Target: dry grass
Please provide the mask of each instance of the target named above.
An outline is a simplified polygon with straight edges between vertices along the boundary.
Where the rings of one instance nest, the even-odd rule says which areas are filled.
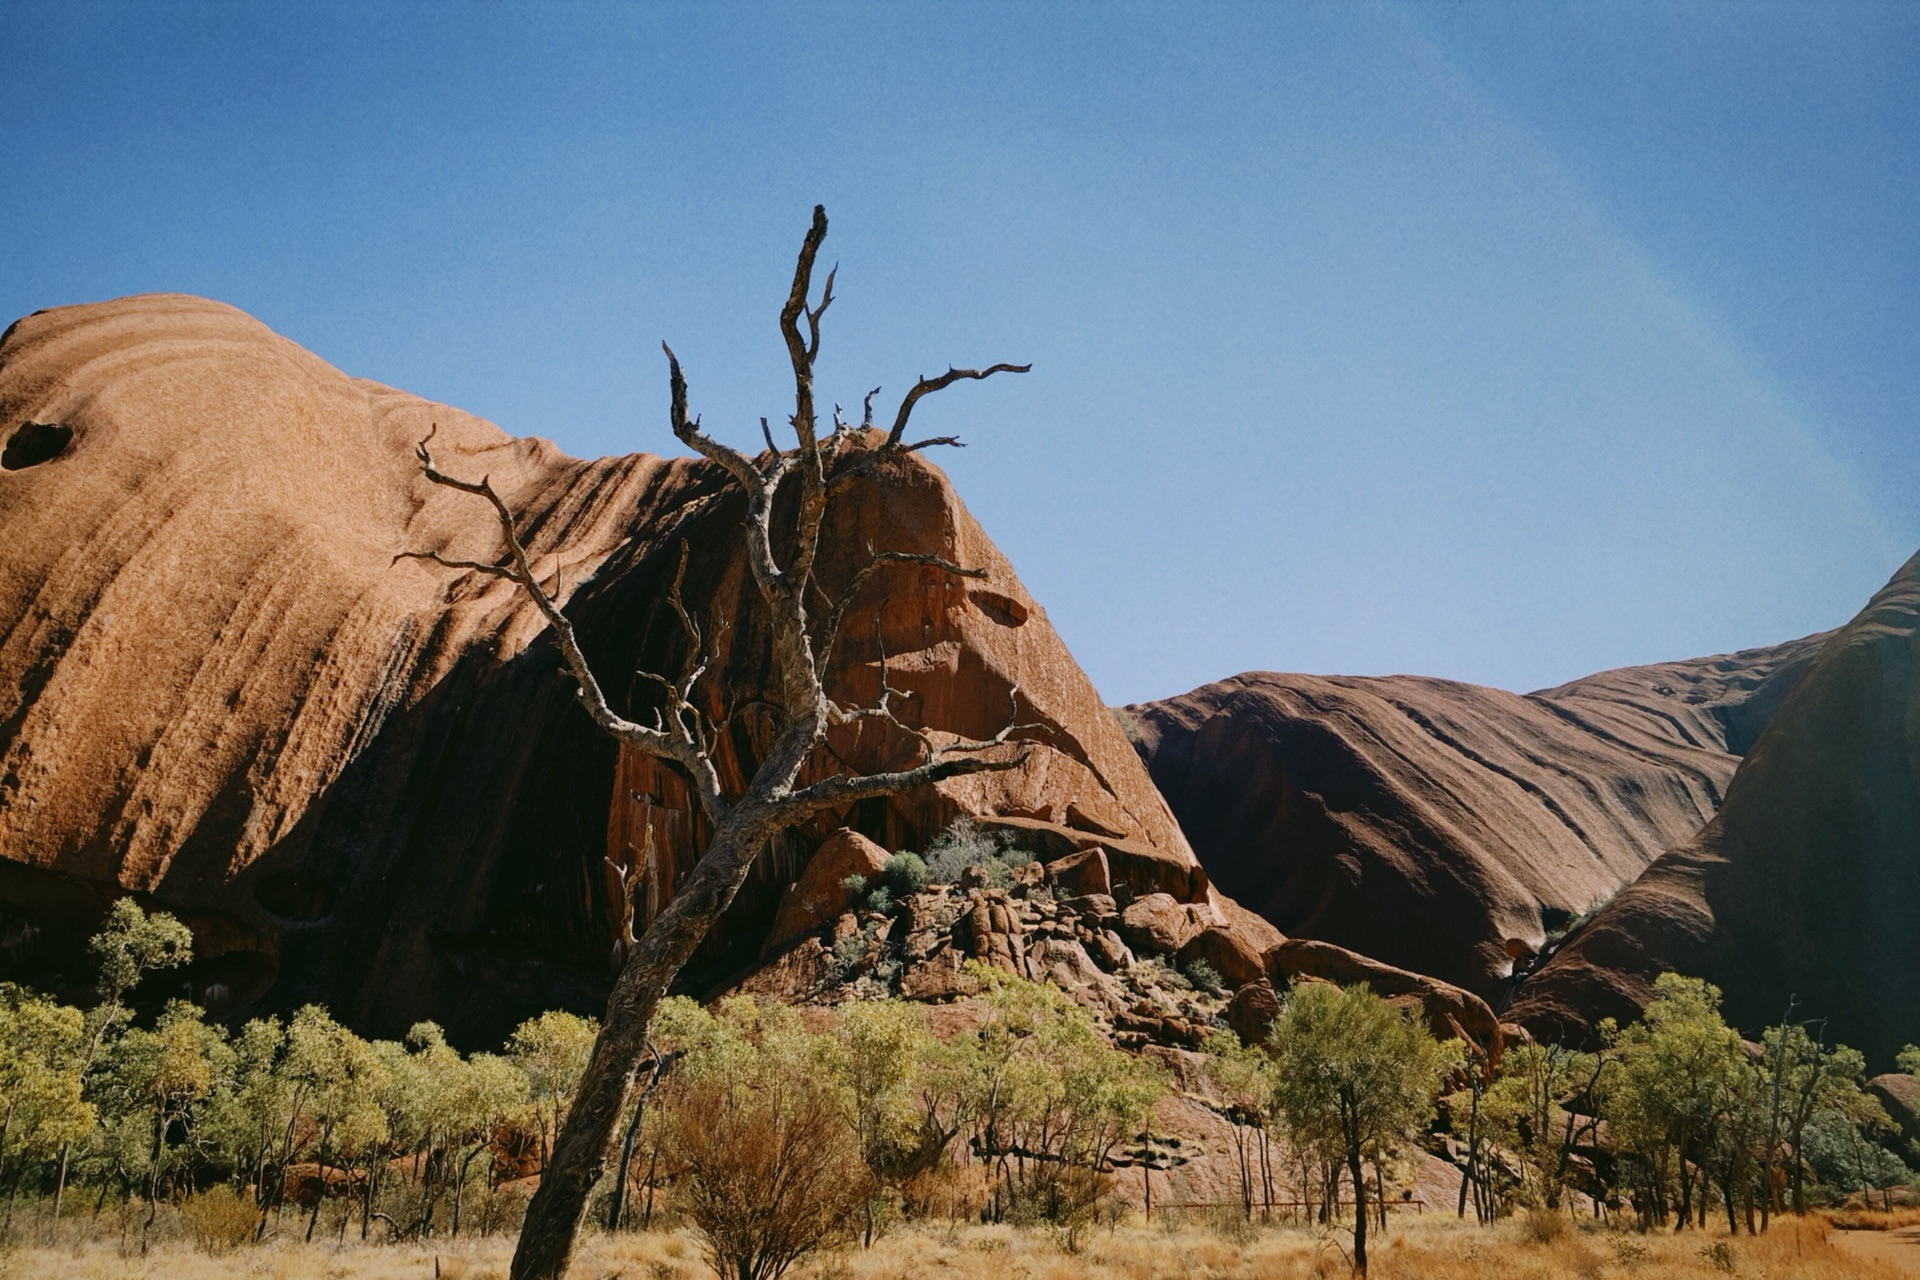
[[[1854,1206],[1821,1211],[1837,1229],[1849,1230],[1889,1231],[1920,1225],[1920,1206],[1908,1205],[1895,1205],[1890,1211],[1871,1207]]]
[[[789,1273],[801,1280],[1250,1280],[1341,1280],[1349,1274],[1344,1233],[1323,1234],[1296,1228],[1263,1230],[1160,1229],[1135,1226],[1093,1232],[1072,1255],[1047,1233],[991,1227],[902,1230],[871,1248],[818,1256]],[[1729,1275],[1784,1280],[1892,1280],[1904,1274],[1893,1264],[1844,1254],[1829,1245],[1825,1220],[1783,1221],[1767,1237],[1730,1239],[1713,1231],[1641,1236],[1597,1231],[1585,1221],[1562,1233],[1520,1220],[1487,1229],[1434,1218],[1399,1223],[1372,1247],[1374,1280],[1714,1280]],[[433,1280],[496,1280],[505,1276],[512,1241],[498,1238],[416,1246],[305,1245],[283,1240],[213,1256],[181,1240],[156,1244],[145,1257],[109,1242],[50,1248],[22,1244],[0,1254],[0,1280]],[[693,1240],[678,1233],[587,1237],[571,1274],[581,1280],[695,1280],[710,1275]]]

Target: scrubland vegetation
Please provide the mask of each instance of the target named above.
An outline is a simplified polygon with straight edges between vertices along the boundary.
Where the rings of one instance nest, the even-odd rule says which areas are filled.
[[[1287,994],[1267,1042],[1247,1046],[1222,1027],[1179,1086],[1230,1123],[1239,1197],[1196,1216],[1119,1199],[1158,1158],[1152,1111],[1176,1080],[1160,1059],[1113,1049],[1094,1014],[1057,989],[975,964],[981,994],[937,1036],[927,1006],[891,999],[853,1000],[820,1017],[739,996],[707,1008],[680,997],[663,1003],[574,1270],[579,1275],[861,1276],[1458,1275],[1867,1275],[1876,1264],[1833,1253],[1829,1226],[1892,1226],[1913,1180],[1887,1117],[1861,1086],[1862,1057],[1800,1024],[1770,1029],[1752,1045],[1723,1023],[1711,985],[1667,974],[1640,1022],[1605,1029],[1598,1053],[1519,1044],[1493,1065],[1367,990],[1304,981]],[[92,944],[100,998],[86,1011],[0,985],[0,1275],[504,1275],[512,1237],[572,1097],[597,1027],[559,1011],[528,1020],[498,1052],[460,1053],[428,1022],[399,1042],[363,1040],[315,1006],[227,1029],[184,1000],[132,1016],[141,981],[187,960],[191,938],[179,923],[122,900]],[[1464,1171],[1459,1200],[1417,1219],[1387,1213],[1419,1162],[1438,1154]],[[901,862],[887,877],[916,892],[929,870]]]

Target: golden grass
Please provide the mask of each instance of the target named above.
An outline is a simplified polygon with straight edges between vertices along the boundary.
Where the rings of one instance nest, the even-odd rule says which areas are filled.
[[[789,1273],[798,1280],[1310,1280],[1345,1280],[1347,1235],[1294,1228],[1219,1231],[1193,1227],[1170,1230],[1136,1225],[1094,1231],[1070,1254],[1051,1233],[1002,1227],[920,1228],[898,1231],[867,1248],[816,1256]],[[1895,1280],[1904,1273],[1895,1264],[1841,1252],[1830,1245],[1824,1219],[1783,1220],[1767,1236],[1729,1238],[1715,1231],[1641,1235],[1597,1231],[1586,1221],[1561,1234],[1518,1220],[1484,1229],[1441,1217],[1398,1221],[1371,1248],[1374,1280],[1713,1280],[1730,1275],[1783,1280]],[[143,1257],[110,1241],[48,1247],[22,1243],[0,1253],[0,1280],[433,1280],[501,1280],[506,1274],[512,1240],[500,1238],[404,1246],[309,1245],[283,1239],[214,1256],[183,1241],[159,1242]],[[586,1237],[571,1273],[580,1280],[692,1280],[711,1275],[691,1237],[662,1233]]]
[[[1849,1230],[1889,1231],[1920,1225],[1920,1205],[1896,1205],[1890,1210],[1857,1206],[1825,1210],[1821,1213],[1838,1229]]]

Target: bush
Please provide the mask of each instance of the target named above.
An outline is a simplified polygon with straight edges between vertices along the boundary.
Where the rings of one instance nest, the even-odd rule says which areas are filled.
[[[677,1089],[665,1114],[668,1163],[675,1169],[674,1199],[704,1243],[710,1265],[719,1276],[744,1280],[774,1280],[794,1262],[846,1232],[849,1220],[870,1194],[871,1181],[860,1155],[858,1137],[831,1102],[797,1082],[775,1079],[758,1088],[739,1088],[717,1081],[702,1081]]]
[[[884,867],[884,876],[888,888],[895,899],[904,898],[923,891],[929,881],[929,869],[926,862],[918,855],[911,852],[899,852],[889,858]]]
[[[1213,995],[1220,995],[1224,989],[1224,981],[1216,969],[1203,959],[1196,959],[1185,970],[1185,975],[1194,988]]]
[[[925,862],[930,880],[935,883],[952,884],[958,882],[963,872],[972,867],[986,868],[1001,863],[1001,845],[997,840],[983,832],[970,820],[963,818],[956,821],[928,846]]]
[[[230,1186],[223,1184],[189,1199],[182,1207],[182,1215],[189,1233],[197,1246],[209,1254],[223,1254],[245,1243],[252,1237],[258,1222],[258,1213],[251,1201],[236,1194]]]

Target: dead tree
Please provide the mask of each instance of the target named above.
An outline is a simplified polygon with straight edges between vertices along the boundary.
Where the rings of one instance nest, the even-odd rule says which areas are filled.
[[[889,566],[909,564],[968,579],[987,574],[931,554],[885,551],[873,555],[816,617],[808,596],[826,595],[814,572],[826,512],[836,492],[883,461],[958,441],[951,436],[908,442],[904,432],[918,400],[953,383],[1031,367],[1003,364],[920,379],[904,398],[884,442],[839,421],[824,439],[818,430],[813,383],[822,317],[832,302],[833,272],[829,272],[817,306],[809,304],[812,270],[828,224],[823,209],[816,207],[779,320],[794,378],[793,448],[779,448],[761,419],[765,450],[752,457],[710,437],[687,411],[687,385],[679,362],[664,344],[669,367],[671,428],[678,440],[721,469],[744,491],[746,556],[752,579],[770,615],[772,731],[768,748],[742,793],[727,794],[709,746],[712,727],[694,695],[713,660],[676,584],[669,597],[691,646],[688,667],[678,679],[642,672],[662,690],[663,704],[650,725],[629,719],[612,709],[554,595],[537,578],[510,508],[485,478],[473,483],[442,473],[430,452],[431,434],[416,450],[427,480],[489,501],[507,547],[497,562],[458,561],[427,552],[403,553],[452,568],[506,578],[525,591],[547,620],[587,713],[602,730],[622,743],[673,764],[687,779],[712,831],[711,842],[672,898],[635,941],[622,937],[625,958],[585,1072],[528,1212],[511,1269],[512,1280],[561,1280],[591,1190],[599,1179],[659,1000],[739,889],[758,854],[775,835],[820,813],[965,774],[1014,768],[1026,759],[1015,689],[1006,726],[990,739],[943,741],[896,718],[882,655],[879,699],[874,705],[844,706],[829,695],[824,682],[848,605],[873,575]],[[876,774],[837,774],[803,786],[795,785],[830,728],[872,719],[882,721],[918,739],[921,755],[912,767]],[[776,520],[776,498],[791,489],[790,517]],[[868,393],[862,427],[871,428],[873,393]]]

